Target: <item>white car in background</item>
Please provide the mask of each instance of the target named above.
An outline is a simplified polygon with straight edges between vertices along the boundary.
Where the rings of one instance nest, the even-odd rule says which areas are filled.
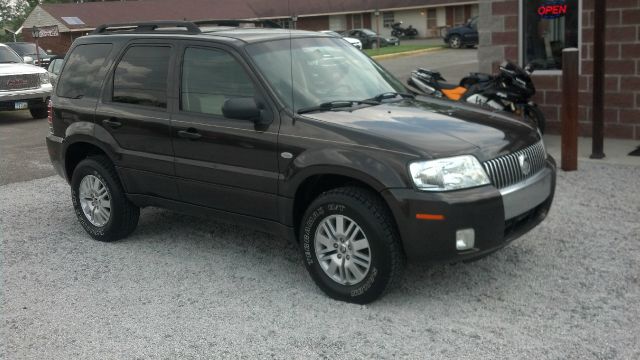
[[[346,37],[335,31],[328,30],[319,31],[322,33],[328,34],[333,36],[342,38],[348,42],[352,45],[361,50],[362,50],[362,44],[360,40],[355,38],[347,37]]]
[[[39,119],[47,117],[47,103],[52,91],[49,75],[46,69],[34,65],[26,64],[25,61],[34,61],[28,57],[24,59],[17,54],[14,50],[4,44],[0,44],[0,111],[15,110],[29,110],[33,118]]]

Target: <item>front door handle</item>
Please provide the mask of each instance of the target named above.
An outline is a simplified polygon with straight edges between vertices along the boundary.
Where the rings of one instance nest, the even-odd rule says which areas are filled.
[[[178,135],[179,137],[191,140],[195,140],[199,139],[203,136],[197,132],[197,130],[190,128],[191,129],[178,131]]]
[[[114,129],[118,128],[122,126],[122,123],[118,121],[114,118],[110,118],[112,119],[106,119],[102,121],[103,126],[107,126]]]

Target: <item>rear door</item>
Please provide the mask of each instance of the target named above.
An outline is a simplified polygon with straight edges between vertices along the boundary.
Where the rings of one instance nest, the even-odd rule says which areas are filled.
[[[177,200],[178,196],[174,174],[169,103],[171,84],[169,73],[175,62],[175,46],[171,41],[141,40],[131,42],[125,46],[111,73],[96,111],[96,131],[106,131],[115,139],[117,151],[121,157],[118,166],[118,170],[125,183],[126,189],[129,193],[155,196]]]
[[[264,99],[266,108],[273,114],[274,105],[267,100],[256,79],[243,59],[231,49],[206,43],[185,43],[181,51],[181,70],[179,84],[180,93],[176,103],[176,110],[172,116],[172,136],[175,155],[175,165],[179,191],[183,201],[220,210],[272,220],[278,218],[277,199],[278,164],[277,159],[277,133],[279,126],[278,118],[268,125],[257,125],[252,121],[226,118],[222,113],[222,107],[226,99],[239,97],[248,98],[260,97]]]

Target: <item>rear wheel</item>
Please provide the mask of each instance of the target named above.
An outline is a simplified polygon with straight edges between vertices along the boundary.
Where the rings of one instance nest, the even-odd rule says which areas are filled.
[[[543,112],[536,106],[532,106],[526,105],[524,111],[525,111],[525,115],[529,121],[533,123],[539,128],[541,133],[545,134],[546,119]]]
[[[306,267],[316,284],[328,295],[334,299],[361,304],[368,303],[380,297],[400,276],[404,263],[404,258],[395,226],[389,211],[378,195],[359,187],[342,187],[324,193],[314,200],[303,216],[300,232],[301,249]]]
[[[101,241],[114,241],[126,237],[136,228],[139,217],[139,208],[128,200],[116,172],[108,158],[104,156],[95,156],[82,160],[74,169],[71,182],[72,199],[77,218],[86,232],[95,239]]]
[[[451,48],[456,49],[458,49],[462,47],[462,38],[458,35],[452,35],[449,40],[449,44]]]

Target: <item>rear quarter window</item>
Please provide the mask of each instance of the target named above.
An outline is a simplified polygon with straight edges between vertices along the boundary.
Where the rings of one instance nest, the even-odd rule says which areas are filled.
[[[114,45],[101,43],[102,44],[92,44],[80,45],[74,48],[67,60],[58,83],[56,94],[61,97],[78,99],[85,97],[98,97],[101,86],[107,71],[107,60]]]

